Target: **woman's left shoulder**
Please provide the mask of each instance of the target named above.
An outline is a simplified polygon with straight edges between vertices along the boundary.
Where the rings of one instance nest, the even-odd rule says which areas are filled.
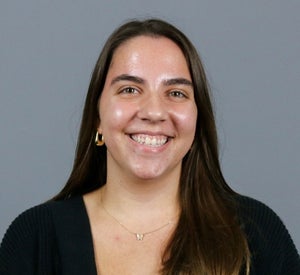
[[[290,238],[290,236],[285,225],[280,217],[276,213],[276,212],[264,203],[258,200],[246,196],[238,195],[237,198],[237,206],[238,214],[240,221],[242,225],[249,234],[257,234],[269,236],[269,238],[276,238],[278,241],[278,237],[281,236],[285,238]]]
[[[281,224],[282,222],[278,215],[275,213],[276,212],[264,203],[260,201],[250,197],[241,195],[238,195],[236,198],[238,211],[239,215],[242,220],[247,220],[251,219],[259,223],[265,223],[265,222],[269,223],[270,221],[274,222],[278,224]]]
[[[300,274],[300,258],[294,243],[285,225],[279,216],[268,206],[264,203],[255,199],[249,197],[238,195],[237,200],[238,214],[241,225],[247,237],[252,257],[253,268],[260,271],[256,274]]]

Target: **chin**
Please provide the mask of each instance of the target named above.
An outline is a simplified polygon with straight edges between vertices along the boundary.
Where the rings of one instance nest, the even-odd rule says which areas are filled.
[[[149,171],[136,171],[134,174],[134,175],[137,179],[144,180],[150,180],[148,181],[155,180],[161,178],[163,173],[160,171],[151,171],[147,170]]]
[[[154,180],[153,181],[158,179],[162,176],[160,175],[148,173],[146,174],[137,174],[135,175],[137,179],[146,181],[150,181]]]

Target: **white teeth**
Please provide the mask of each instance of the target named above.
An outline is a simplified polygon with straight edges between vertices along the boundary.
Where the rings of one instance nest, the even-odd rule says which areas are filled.
[[[155,147],[161,146],[165,144],[167,142],[168,138],[165,136],[153,136],[145,135],[139,134],[141,135],[131,135],[131,138],[135,141],[141,144],[142,144]]]

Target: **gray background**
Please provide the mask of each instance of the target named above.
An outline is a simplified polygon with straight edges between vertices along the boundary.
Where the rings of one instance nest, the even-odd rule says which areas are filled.
[[[199,50],[205,64],[214,94],[221,147],[221,158],[224,174],[230,185],[238,191],[263,201],[276,211],[286,224],[299,250],[300,247],[300,185],[300,128],[300,103],[299,86],[300,64],[299,58],[300,44],[299,0],[286,0],[216,1],[210,0],[198,1],[151,1],[117,0],[113,1],[45,0],[0,0],[0,217],[0,238],[10,223],[23,210],[46,200],[58,192],[66,180],[71,168],[82,108],[92,69],[103,43],[111,31],[128,18],[152,16],[160,17],[174,23],[189,36]]]

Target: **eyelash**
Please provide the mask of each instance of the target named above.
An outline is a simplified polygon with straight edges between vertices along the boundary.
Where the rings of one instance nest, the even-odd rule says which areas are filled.
[[[181,91],[177,90],[173,90],[175,91],[171,91],[170,94],[169,92],[170,96],[180,98],[186,98],[187,97],[185,93]]]
[[[122,89],[121,88],[120,93],[127,94],[133,94],[138,92],[138,90],[136,88],[132,87],[126,87]]]
[[[138,89],[134,87],[128,86],[129,87],[125,87],[121,89],[119,93],[122,94],[136,94],[140,91]],[[167,94],[171,97],[178,98],[187,98],[187,95],[183,92],[179,90],[172,90]]]

